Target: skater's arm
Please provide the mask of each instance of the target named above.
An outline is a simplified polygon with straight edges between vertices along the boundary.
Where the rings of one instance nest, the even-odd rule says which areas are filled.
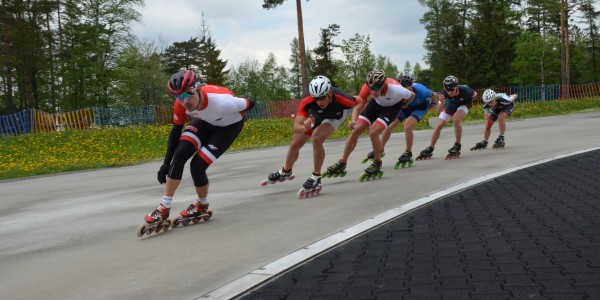
[[[165,165],[169,166],[174,154],[175,149],[177,145],[182,133],[183,125],[181,125],[173,124],[170,132],[167,144],[167,149],[163,163]]]
[[[363,110],[366,105],[366,101],[363,99],[359,97],[358,102],[358,103],[354,108],[352,112],[352,117],[350,121],[349,119],[348,126],[350,129],[354,129],[354,127],[356,123],[358,120],[360,114]]]
[[[294,134],[303,134],[312,127],[312,119],[305,116],[297,115],[295,118],[294,124],[293,128]]]

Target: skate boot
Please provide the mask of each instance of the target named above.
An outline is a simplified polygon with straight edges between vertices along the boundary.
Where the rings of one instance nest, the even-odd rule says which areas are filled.
[[[403,168],[407,167],[406,166],[410,167],[412,166],[414,162],[412,158],[412,152],[411,152],[407,150],[397,159],[399,160],[395,163],[394,168],[397,169],[401,166]]]
[[[208,209],[209,204],[202,204],[197,201],[194,201],[185,209],[180,212],[180,216],[177,216],[171,223],[172,228],[176,228],[180,225],[187,226],[191,221],[195,224],[201,221],[207,221],[211,218],[213,214],[212,210]]]
[[[372,161],[374,159],[374,155],[373,151],[372,151],[368,153],[366,158],[362,159],[361,163],[363,163],[363,164],[370,160]],[[385,156],[385,152],[382,150],[381,154],[381,158],[383,158]]]
[[[476,145],[470,149],[471,151],[475,150],[479,150],[487,148],[488,142],[486,140],[482,140],[481,142],[476,143]]]
[[[448,153],[445,158],[446,160],[459,158],[461,153],[460,151],[461,149],[461,144],[455,143],[448,151]]]
[[[493,148],[495,149],[500,148],[504,148],[505,144],[504,138],[502,135],[498,137],[494,143]]]
[[[368,168],[364,170],[365,173],[361,175],[359,179],[360,179],[361,182],[368,181],[381,178],[383,176],[383,172],[381,169],[382,161],[378,161],[380,162],[374,161]]]
[[[346,163],[344,162],[340,159],[338,162],[332,165],[327,168],[327,171],[322,174],[322,177],[330,177],[328,178],[341,176],[342,177],[346,176],[347,172],[345,171],[346,167]]]
[[[295,179],[295,175],[290,171],[291,172],[284,172],[282,167],[282,169],[280,170],[272,173],[268,175],[268,178],[262,181],[260,185],[265,186],[270,183],[270,184],[274,184],[278,182],[282,182],[287,180],[291,180]]]
[[[319,194],[322,189],[321,180],[321,176],[316,175],[313,173],[307,180],[303,185],[303,188],[300,189],[298,193],[298,199],[302,199],[315,196]]]
[[[140,237],[144,235],[144,234],[149,235],[153,233],[153,232],[158,233],[161,231],[166,230],[170,227],[170,221],[168,219],[170,212],[170,208],[165,207],[160,203],[157,208],[152,212],[144,217],[145,222],[138,227],[137,232],[137,236]]]
[[[434,149],[432,146],[428,146],[428,147],[421,151],[419,155],[419,156],[416,157],[416,160],[423,160],[430,159],[432,156],[432,152],[433,154]]]

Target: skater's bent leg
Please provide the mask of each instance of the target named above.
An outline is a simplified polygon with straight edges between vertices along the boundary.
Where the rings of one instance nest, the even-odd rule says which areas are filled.
[[[369,136],[372,144],[374,159],[374,161],[381,161],[381,152],[382,148],[381,141],[379,137],[380,134],[384,131],[385,127],[384,125],[383,125],[379,122],[374,122],[372,126],[370,127]]]
[[[293,167],[299,156],[299,151],[310,138],[310,136],[303,133],[294,133],[290,146],[287,153],[284,168],[286,170],[291,170]]]
[[[487,141],[488,141],[491,134],[491,129],[494,123],[495,123],[494,120],[490,119],[489,118],[486,122],[486,125],[484,131],[484,140]]]
[[[457,144],[461,144],[462,130],[462,120],[466,114],[465,112],[461,110],[457,110],[453,117],[454,128],[455,136],[455,141]]]
[[[195,155],[190,164],[190,170],[193,180],[196,191],[199,198],[206,198],[208,193],[208,179],[206,171],[209,166],[210,165],[199,156]]]
[[[166,183],[164,189],[164,195],[169,197],[173,197],[180,183],[185,165],[189,159],[197,150],[193,144],[188,141],[184,140],[180,140],[175,151],[173,158],[170,165]]]
[[[325,156],[324,142],[333,134],[335,130],[333,126],[327,123],[323,123],[315,129],[312,135],[313,143],[313,161],[314,167],[313,172],[320,175]]]
[[[383,132],[381,135],[381,145],[382,149],[385,149],[385,146],[391,136],[392,133],[394,129],[399,123],[400,121],[396,118]]]
[[[506,128],[506,121],[508,114],[505,112],[503,111],[499,113],[498,117],[499,125],[499,129],[500,135],[504,135]]]
[[[434,130],[431,138],[430,145],[431,147],[435,147],[435,145],[437,142],[441,134],[441,132],[447,122],[447,121],[441,118],[440,119]]]
[[[347,160],[352,152],[355,148],[358,140],[361,134],[368,128],[369,124],[361,119],[358,119],[360,120],[356,123],[355,127],[350,134],[347,140],[345,145],[344,150],[342,157],[342,160]]]
[[[404,122],[404,131],[406,143],[406,150],[411,151],[412,153],[412,149],[414,137],[413,129],[417,126],[418,121],[415,117],[409,116]]]

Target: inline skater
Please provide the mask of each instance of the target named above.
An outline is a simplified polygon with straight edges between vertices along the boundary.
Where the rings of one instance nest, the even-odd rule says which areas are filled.
[[[438,123],[433,132],[430,145],[420,153],[416,160],[428,159],[431,158],[436,143],[440,136],[442,130],[447,122],[452,118],[455,136],[455,143],[448,151],[445,159],[451,159],[460,157],[462,130],[462,120],[466,115],[472,105],[473,99],[477,96],[476,92],[466,85],[458,85],[458,79],[454,76],[450,75],[445,78],[443,82],[444,89],[438,94],[438,100],[444,103],[444,110],[440,113]]]
[[[381,177],[383,173],[381,170],[381,157],[382,148],[379,136],[384,129],[389,126],[396,116],[397,112],[406,107],[414,100],[415,93],[401,86],[396,80],[386,77],[384,71],[380,70],[373,70],[368,75],[365,83],[362,87],[359,94],[360,102],[354,109],[352,114],[352,118],[348,125],[352,130],[346,142],[343,154],[340,160],[327,168],[326,176],[334,176],[338,174],[344,174],[348,158],[356,146],[358,139],[363,132],[368,129],[374,155],[373,162],[360,177],[361,181],[373,179]]]
[[[358,99],[331,85],[330,80],[325,76],[319,75],[312,79],[309,85],[309,94],[300,101],[293,127],[293,137],[287,153],[284,165],[281,170],[269,174],[267,179],[260,183],[264,186],[270,183],[274,183],[294,179],[292,169],[299,156],[300,149],[312,138],[313,154],[313,172],[298,193],[300,199],[318,194],[321,189],[321,170],[325,156],[324,142],[334,133],[345,120],[350,111],[356,104]]]
[[[500,134],[494,143],[493,148],[503,148],[505,143],[504,140],[504,134],[506,130],[506,119],[513,111],[515,106],[515,102],[518,97],[517,94],[508,95],[504,93],[497,93],[491,89],[486,89],[482,95],[483,103],[483,108],[486,121],[486,125],[484,131],[484,139],[476,144],[471,150],[478,150],[487,148],[489,138],[491,134],[491,128],[497,120]]]
[[[190,170],[194,184],[197,197],[170,225],[176,228],[179,218],[184,218],[182,222],[189,222],[192,218],[196,222],[201,218],[206,220],[212,215],[207,198],[208,192],[208,178],[206,172],[207,168],[225,152],[241,132],[244,124],[244,112],[254,107],[255,101],[237,97],[227,88],[214,85],[201,85],[199,75],[191,70],[183,69],[172,75],[167,84],[169,91],[175,98],[173,123],[169,136],[165,158],[157,174],[157,178],[160,184],[164,184],[164,195],[159,205],[149,214],[145,216],[145,222],[138,229],[138,236],[166,229],[171,222],[168,219],[173,197],[181,181],[185,164],[191,157]],[[184,129],[187,117],[192,118]]]
[[[382,149],[385,149],[385,146],[391,135],[394,129],[400,122],[404,122],[404,129],[406,145],[406,149],[395,164],[396,169],[400,166],[405,167],[406,165],[411,166],[413,162],[412,155],[412,149],[414,137],[413,128],[421,121],[428,111],[431,106],[437,106],[438,102],[438,94],[432,91],[422,84],[414,82],[414,76],[398,74],[398,81],[401,85],[415,94],[415,98],[408,107],[402,109],[397,113],[397,117],[383,132],[381,136],[381,141]],[[367,159],[373,156],[373,151],[367,155]]]

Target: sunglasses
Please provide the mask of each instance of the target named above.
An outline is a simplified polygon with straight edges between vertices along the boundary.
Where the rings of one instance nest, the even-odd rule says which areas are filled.
[[[383,85],[378,85],[380,86],[374,86],[370,87],[370,90],[373,91],[378,91],[382,90]]]
[[[195,84],[191,86],[188,90],[188,91],[182,93],[175,96],[178,100],[182,102],[191,98],[194,94],[200,84],[199,83],[195,83]]]
[[[186,92],[179,94],[175,96],[178,100],[182,102],[191,98],[193,94],[194,93],[189,91],[187,92]]]
[[[318,101],[322,101],[326,99],[327,97],[327,95],[326,95],[313,99],[318,102]]]

